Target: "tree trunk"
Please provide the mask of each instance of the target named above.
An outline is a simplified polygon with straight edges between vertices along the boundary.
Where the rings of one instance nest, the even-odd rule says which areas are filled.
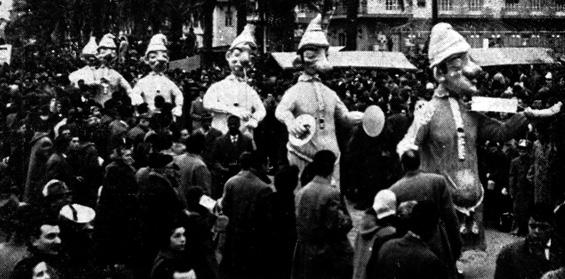
[[[345,49],[353,51],[357,49],[357,19],[360,2],[359,0],[346,0],[347,23],[346,30],[347,30],[346,37],[346,44]]]
[[[212,48],[213,38],[213,12],[216,4],[214,0],[209,0],[203,5],[202,14],[204,32],[203,37],[203,43],[202,64],[205,65],[211,65]]]
[[[265,15],[265,24],[269,31],[267,41],[270,41],[269,51],[295,51],[294,35],[294,31],[296,28],[296,21],[294,9],[297,4],[297,1],[285,0],[263,0],[259,4],[264,7]]]
[[[247,23],[247,1],[245,0],[238,0],[234,3],[236,3],[237,15],[237,34],[241,33]]]

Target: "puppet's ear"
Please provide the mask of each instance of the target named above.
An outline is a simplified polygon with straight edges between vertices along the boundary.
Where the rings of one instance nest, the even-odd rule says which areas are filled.
[[[293,67],[297,69],[302,69],[304,66],[302,59],[300,55],[297,55],[292,62]]]
[[[433,69],[433,71],[434,77],[438,83],[443,83],[445,81],[446,77],[444,76],[447,74],[442,72],[444,71],[439,70],[437,66],[436,65]]]

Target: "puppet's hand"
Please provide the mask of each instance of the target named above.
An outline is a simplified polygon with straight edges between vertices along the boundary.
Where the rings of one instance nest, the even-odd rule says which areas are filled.
[[[228,113],[235,116],[239,117],[242,121],[246,121],[250,119],[248,118],[251,118],[251,113],[248,111],[244,109],[237,107],[233,107],[229,109],[228,108]]]
[[[299,121],[294,120],[288,129],[288,132],[296,137],[301,138],[308,130],[308,129],[304,124]]]
[[[349,117],[351,122],[356,123],[360,123],[362,121],[364,114],[363,112],[357,111],[353,111],[349,112]]]
[[[131,101],[133,106],[136,106],[141,104],[145,102],[144,101],[142,97],[140,95],[136,94],[132,94],[131,97]]]
[[[550,108],[538,110],[529,108],[529,107],[524,110],[524,113],[529,117],[535,118],[539,118],[550,117],[560,112],[561,110],[562,104],[563,106],[562,102],[558,102],[551,107]]]

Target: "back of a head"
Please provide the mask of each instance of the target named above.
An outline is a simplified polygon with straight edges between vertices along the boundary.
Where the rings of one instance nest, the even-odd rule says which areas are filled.
[[[251,152],[243,152],[240,156],[239,158],[240,166],[243,170],[249,170],[251,167],[253,163],[253,156]]]
[[[418,151],[412,150],[407,150],[401,157],[401,163],[404,170],[405,171],[414,171],[419,169],[420,165],[420,156]]]
[[[205,136],[201,133],[195,133],[188,139],[187,146],[187,150],[189,153],[198,154],[202,153],[205,147]]]
[[[59,135],[55,140],[53,145],[55,152],[60,153],[64,153],[67,149],[70,142],[70,138],[63,135]]]
[[[419,201],[413,208],[409,220],[408,228],[413,232],[418,235],[425,240],[429,239],[435,231],[438,223],[439,218],[439,214],[436,205],[432,201],[426,200],[424,201]]]
[[[300,176],[300,182],[301,186],[305,186],[306,185],[312,181],[315,175],[314,172],[314,166],[311,162],[310,164],[306,165],[303,170],[301,175]]]
[[[332,152],[328,150],[324,150],[317,152],[314,156],[312,164],[313,164],[313,169],[314,175],[325,177],[329,176],[333,173],[336,159],[336,155]]]
[[[554,217],[555,215],[553,209],[549,205],[541,203],[537,203],[539,204],[535,204],[531,212],[531,218],[538,222],[546,222],[552,225],[554,225],[554,221],[555,221]]]
[[[298,178],[299,170],[297,166],[292,165],[286,166],[280,169],[278,173],[275,176],[274,185],[277,191],[283,193],[292,192],[296,186],[298,182]]]

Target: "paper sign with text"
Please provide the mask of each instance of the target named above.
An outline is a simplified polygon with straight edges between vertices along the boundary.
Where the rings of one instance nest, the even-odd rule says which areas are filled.
[[[12,45],[8,44],[4,44],[6,45],[0,45],[0,65],[4,64],[5,63],[9,64],[11,63]]]
[[[516,113],[518,106],[518,100],[516,99],[497,98],[487,97],[474,96],[472,99],[472,103],[471,108],[473,111],[490,112]]]

